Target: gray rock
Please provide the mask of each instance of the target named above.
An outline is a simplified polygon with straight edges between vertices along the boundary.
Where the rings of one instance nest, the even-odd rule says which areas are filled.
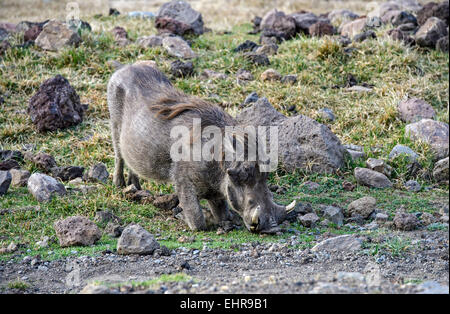
[[[254,78],[251,72],[247,70],[243,69],[239,69],[236,73],[236,76],[238,80],[246,81],[250,81],[254,79]]]
[[[282,83],[287,84],[295,84],[297,81],[297,75],[290,74],[288,75],[284,75],[281,80]]]
[[[201,13],[193,9],[188,2],[177,0],[176,0],[163,4],[156,14],[156,18],[168,17],[182,23],[189,25],[193,29],[195,34],[199,35],[204,33],[204,25]]]
[[[109,221],[104,230],[106,234],[112,237],[116,238],[120,237],[124,229],[122,226],[112,221]]]
[[[80,245],[85,246],[89,246],[94,244],[100,239],[102,234],[100,230],[97,225],[84,216],[72,216],[65,219],[56,221],[54,224],[54,228],[59,241],[60,246],[63,247],[76,246]]]
[[[295,20],[293,17],[285,15],[284,12],[273,9],[266,14],[263,18],[260,25],[260,29],[264,31],[268,31],[276,33],[278,38],[279,37],[286,39],[291,39],[296,33],[296,25]]]
[[[406,125],[405,130],[405,135],[411,139],[416,141],[419,140],[424,142],[430,145],[432,150],[435,155],[437,159],[442,159],[448,156],[449,152],[449,127],[447,123],[433,120],[429,119],[422,119],[421,121],[413,123]]]
[[[369,30],[358,34],[353,37],[353,41],[358,42],[362,42],[366,40],[367,39],[371,39],[369,38],[375,39],[376,37],[375,31]]]
[[[91,167],[87,173],[87,178],[86,176],[87,181],[100,182],[106,183],[107,179],[109,178],[109,174],[106,167],[103,163],[97,163]]]
[[[405,187],[408,191],[413,192],[419,192],[422,188],[420,184],[417,181],[413,180],[409,180],[405,183]]]
[[[319,113],[320,115],[325,121],[332,122],[335,120],[335,116],[332,110],[328,108],[323,108],[319,110]]]
[[[416,152],[415,152],[410,148],[406,146],[399,144],[397,144],[391,151],[389,155],[389,159],[392,160],[401,155],[407,156],[410,162],[414,162],[417,160],[418,156]]]
[[[360,151],[353,150],[351,149],[347,149],[347,151],[350,155],[352,160],[355,161],[359,159],[364,159],[366,156],[364,152]]]
[[[369,169],[382,173],[388,177],[392,176],[391,175],[392,169],[392,167],[391,167],[385,163],[385,161],[378,159],[370,158],[366,160],[366,165]]]
[[[15,187],[22,187],[27,186],[27,183],[30,176],[30,172],[26,170],[16,169],[11,169],[10,171],[12,178],[11,185]]]
[[[7,192],[10,186],[12,179],[12,177],[9,171],[0,171],[0,196],[5,195]]]
[[[160,36],[153,35],[151,36],[147,36],[139,37],[136,42],[137,42],[138,45],[145,48],[150,48],[162,46],[162,44],[163,38]]]
[[[357,251],[361,249],[362,244],[362,240],[357,238],[353,235],[343,235],[327,239],[321,242],[314,246],[311,250],[312,252],[333,251],[341,252],[350,251]]]
[[[375,217],[375,221],[378,223],[383,223],[387,221],[389,217],[386,213],[377,213]]]
[[[299,217],[299,222],[304,226],[308,228],[312,228],[316,226],[317,222],[319,221],[319,217],[314,213],[308,213],[304,215]]]
[[[149,232],[140,226],[135,224],[127,226],[123,231],[119,239],[117,245],[117,250],[118,254],[124,255],[131,254],[136,254],[143,255],[152,254],[155,250],[160,248],[159,244]]]
[[[77,32],[73,31],[68,25],[62,22],[56,20],[52,20],[47,23],[44,26],[38,37],[36,39],[35,44],[42,49],[52,51],[57,51],[66,46],[75,46],[81,43],[81,39]]]
[[[415,39],[416,43],[420,46],[425,47],[435,48],[438,40],[443,37],[448,36],[447,26],[445,22],[440,19],[436,17],[430,17],[419,29],[415,35]]]
[[[445,157],[447,158],[442,159],[437,162],[436,163],[433,170],[433,177],[436,181],[440,182],[441,181],[448,181],[449,179],[449,157]]]
[[[359,15],[353,12],[346,9],[334,9],[336,10],[332,10],[328,15],[328,17],[333,25],[340,25],[345,22],[352,21],[360,17],[359,16]]]
[[[40,202],[44,202],[48,201],[52,199],[54,195],[64,196],[67,193],[64,185],[59,182],[53,178],[47,175],[39,173],[34,173],[29,177],[27,184],[29,192],[34,196],[36,200]]]
[[[400,115],[401,120],[408,123],[412,122],[416,122],[425,119],[433,119],[437,116],[432,106],[426,102],[420,99],[416,98],[412,98],[400,102],[397,108]]]
[[[268,43],[256,48],[255,52],[259,54],[261,54],[269,56],[276,55],[278,51],[278,45],[277,45],[274,43]]]
[[[223,80],[227,79],[227,75],[223,73],[216,72],[212,70],[208,69],[207,69],[202,72],[201,77],[205,79],[212,79]]]
[[[244,101],[244,105],[247,105],[251,103],[256,103],[254,102],[258,101],[259,97],[257,93],[255,92],[253,92],[247,96]]]
[[[365,31],[367,27],[366,23],[367,19],[367,18],[363,17],[349,22],[344,23],[340,28],[340,32],[341,36],[344,36],[352,39],[355,35],[359,34]]]
[[[296,27],[296,32],[301,33],[309,34],[309,27],[314,24],[319,20],[317,16],[313,13],[307,12],[303,13],[295,13],[288,15],[290,16],[294,19]]]
[[[121,219],[109,211],[97,211],[94,218],[94,221],[98,223],[106,223],[108,222],[121,223]]]
[[[331,222],[339,226],[342,226],[344,221],[344,216],[341,208],[333,206],[327,206],[323,211],[323,216]]]
[[[347,152],[335,134],[325,125],[319,123],[311,118],[301,115],[296,116],[285,120],[281,123],[279,130],[279,156],[288,171],[301,168],[307,171],[322,173],[330,173],[344,166]]]
[[[397,26],[408,23],[412,23],[416,25],[417,25],[417,21],[415,16],[412,14],[408,12],[400,10],[391,10],[387,12],[381,17],[383,23],[387,24],[390,23],[395,26]]]
[[[375,188],[391,188],[392,186],[392,182],[383,174],[366,168],[362,168],[356,167],[354,173],[355,177],[358,183],[364,185]]]
[[[433,216],[432,214],[425,212],[423,213],[422,213],[421,217],[420,217],[422,225],[425,226],[427,226],[434,223],[438,222],[438,219]]]
[[[168,36],[163,38],[162,42],[162,46],[165,48],[169,55],[180,58],[185,59],[191,59],[196,58],[196,55],[190,47],[187,42],[182,39],[181,37],[175,36]]]
[[[381,18],[374,16],[372,17],[368,17],[366,21],[366,26],[369,28],[377,28],[382,26],[383,24]]]
[[[416,215],[409,213],[401,212],[397,212],[393,220],[395,227],[399,230],[405,231],[409,231],[414,230],[417,226],[419,222],[416,216]]]
[[[278,125],[287,119],[284,115],[277,111],[269,102],[266,97],[263,97],[258,99],[253,105],[242,110],[241,114],[235,118],[239,124],[247,124],[257,126],[273,126]]]
[[[448,36],[444,36],[437,41],[436,45],[436,49],[443,52],[449,52],[449,38]]]
[[[349,216],[354,216],[359,215],[365,219],[367,219],[372,213],[375,209],[376,203],[376,199],[372,197],[367,196],[356,200],[352,202],[348,205],[348,212]]]

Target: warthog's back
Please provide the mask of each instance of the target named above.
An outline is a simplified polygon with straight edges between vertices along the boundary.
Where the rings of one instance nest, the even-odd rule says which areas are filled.
[[[175,89],[167,78],[158,70],[149,66],[141,65],[132,65],[123,67],[113,74],[108,84],[108,102],[111,118],[111,125],[114,141],[114,129],[118,134],[115,149],[120,148],[120,154],[130,168],[141,177],[163,181],[170,181],[170,172],[172,161],[170,157],[170,148],[173,142],[169,135],[173,126],[180,125],[191,127],[193,122],[193,118],[201,118],[202,126],[209,125],[215,125],[221,127],[234,124],[234,120],[219,108],[200,99],[189,96]]]

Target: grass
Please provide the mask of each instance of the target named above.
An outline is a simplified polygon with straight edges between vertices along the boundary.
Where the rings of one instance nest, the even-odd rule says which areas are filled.
[[[15,289],[21,291],[26,291],[30,286],[29,284],[23,281],[18,279],[18,280],[11,282],[8,283],[7,287],[10,289]]]
[[[422,143],[412,142],[404,136],[405,124],[397,117],[396,104],[405,97],[419,97],[430,103],[437,112],[437,120],[448,123],[449,71],[449,56],[445,53],[417,48],[408,48],[387,38],[384,33],[389,27],[377,29],[377,39],[352,44],[354,50],[350,55],[331,38],[313,38],[301,36],[281,44],[277,55],[270,57],[271,67],[283,74],[297,74],[298,82],[292,86],[276,82],[263,82],[258,78],[267,67],[257,67],[248,63],[241,54],[232,53],[232,49],[245,40],[258,41],[258,35],[248,35],[252,25],[232,23],[230,35],[212,31],[191,40],[193,49],[199,56],[194,62],[197,75],[184,79],[172,79],[175,85],[187,93],[202,97],[220,105],[233,115],[239,112],[238,107],[250,92],[257,91],[259,95],[267,97],[277,110],[289,116],[294,114],[286,109],[294,105],[297,112],[319,120],[319,109],[326,107],[332,109],[337,117],[336,122],[327,124],[343,143],[362,145],[368,157],[386,159],[390,151],[397,143],[407,145],[416,151],[423,169],[416,178],[425,188],[435,185],[426,175],[432,170],[433,162],[429,148]],[[83,43],[78,47],[63,48],[59,53],[44,52],[35,47],[13,47],[0,60],[0,93],[4,95],[5,103],[0,108],[0,147],[4,149],[22,149],[23,145],[32,144],[35,152],[42,151],[53,155],[59,165],[78,165],[88,167],[98,162],[104,162],[111,173],[114,165],[106,100],[106,84],[113,71],[108,64],[111,59],[130,64],[138,60],[155,60],[162,71],[167,73],[173,59],[161,48],[144,49],[134,44],[119,48],[108,31],[117,25],[124,27],[133,41],[139,37],[156,33],[152,23],[123,17],[94,17],[90,15],[83,18],[93,25],[93,32],[82,31]],[[73,250],[82,255],[92,255],[115,247],[116,240],[105,237],[94,247],[61,249],[55,242],[48,249],[37,249],[34,244],[44,236],[55,238],[53,223],[58,219],[77,214],[93,218],[97,210],[108,210],[123,219],[125,223],[139,223],[159,238],[161,243],[172,249],[181,246],[200,249],[204,246],[234,249],[242,243],[284,241],[295,233],[300,234],[299,248],[310,247],[319,233],[330,232],[338,234],[354,232],[344,227],[307,229],[297,224],[290,226],[291,232],[278,236],[262,236],[239,230],[220,236],[213,232],[190,232],[168,212],[163,212],[150,205],[141,205],[126,200],[121,191],[108,182],[87,195],[73,194],[40,204],[29,195],[26,188],[11,188],[7,194],[0,198],[0,208],[12,211],[0,216],[0,246],[13,241],[20,244],[19,253],[0,256],[0,260],[25,255],[41,255],[46,260],[71,255]],[[377,207],[393,215],[396,209],[402,206],[409,212],[434,212],[439,204],[448,204],[448,185],[416,193],[406,191],[402,184],[410,178],[403,160],[389,162],[394,168],[392,179],[396,189],[380,190],[359,186],[350,193],[341,188],[344,181],[356,183],[352,174],[355,167],[364,165],[364,161],[348,161],[347,167],[332,175],[319,175],[301,172],[287,173],[281,168],[270,176],[270,183],[286,187],[286,193],[274,197],[279,202],[287,205],[293,197],[302,202],[310,202],[316,210],[321,205],[337,205],[345,210],[351,201],[369,194],[377,199]],[[90,104],[85,119],[80,125],[64,130],[38,134],[26,112],[28,101],[44,80],[57,74],[65,76],[80,95],[82,103]],[[344,85],[350,73],[360,82],[373,85],[373,92],[361,94],[334,87]],[[256,79],[245,85],[237,85],[234,75],[240,67],[250,70]],[[205,81],[199,75],[205,68],[228,74],[228,79]],[[143,186],[154,193],[173,193],[173,187],[146,181]],[[393,240],[386,249],[399,255],[406,246]],[[312,192],[302,185],[309,180],[320,184],[320,188]],[[193,243],[180,243],[176,240],[182,235],[196,236]],[[21,166],[31,171],[38,171],[31,163],[25,162]],[[23,43],[18,34],[11,42],[17,46]]]

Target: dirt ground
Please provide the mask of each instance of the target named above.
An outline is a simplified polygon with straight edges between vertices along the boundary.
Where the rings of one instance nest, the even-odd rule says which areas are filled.
[[[398,236],[409,239],[410,247],[396,257],[391,254],[374,256],[363,246],[361,250],[350,252],[314,252],[309,249],[303,250],[288,248],[290,243],[244,244],[234,250],[208,249],[199,250],[180,248],[173,250],[171,256],[120,256],[113,252],[106,252],[98,256],[85,256],[71,257],[47,262],[39,261],[32,266],[31,258],[25,258],[18,262],[12,260],[0,262],[0,284],[20,278],[31,284],[24,291],[13,288],[6,289],[3,293],[78,293],[85,287],[83,292],[120,293],[416,293],[427,292],[425,287],[441,284],[440,292],[448,291],[449,277],[448,272],[449,236],[447,231],[416,231],[414,232],[402,232]],[[150,278],[157,278],[162,275],[184,273],[187,280],[178,281],[158,282],[151,285],[139,284]],[[366,243],[376,242],[382,239],[358,235]],[[318,236],[317,242],[323,240],[327,235]]]

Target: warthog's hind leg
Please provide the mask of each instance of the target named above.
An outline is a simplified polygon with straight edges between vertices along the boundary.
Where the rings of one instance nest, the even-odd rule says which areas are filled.
[[[138,175],[137,175],[131,170],[129,170],[128,177],[127,185],[131,185],[132,184],[139,190],[141,190],[141,188]]]

